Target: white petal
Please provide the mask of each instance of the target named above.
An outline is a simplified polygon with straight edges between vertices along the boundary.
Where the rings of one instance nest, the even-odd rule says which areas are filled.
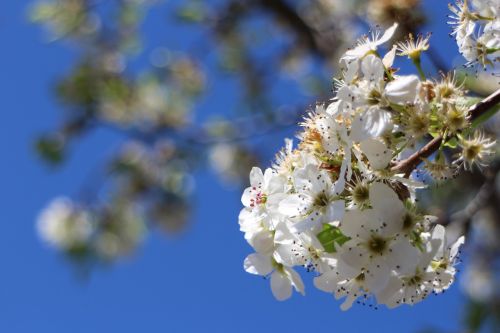
[[[278,301],[283,301],[291,297],[292,291],[292,284],[289,278],[285,274],[275,271],[271,276],[271,289],[274,296]]]
[[[302,247],[294,244],[285,244],[277,246],[275,251],[275,255],[276,261],[280,262],[288,266],[300,266],[304,265],[308,262],[309,256],[308,251]]]
[[[396,306],[401,305],[396,302],[401,298],[399,296],[401,288],[403,287],[403,283],[399,277],[395,274],[391,274],[391,276],[385,288],[377,292],[376,297],[378,303],[384,304],[390,308],[398,307]]]
[[[342,101],[349,103],[352,103],[354,100],[355,95],[351,88],[348,86],[343,86],[338,90],[337,94],[337,98]]]
[[[438,249],[435,254],[437,259],[443,259],[444,257],[444,251],[447,245],[446,242],[446,237],[445,230],[444,226],[438,224],[434,227],[431,238],[434,239],[440,240],[440,245]]]
[[[265,171],[264,175],[264,179],[265,189],[264,189],[267,195],[284,191],[284,187],[286,180],[271,169],[269,168]]]
[[[347,70],[344,74],[344,79],[346,83],[350,83],[354,80],[358,73],[359,67],[359,61],[355,60],[356,61],[352,61],[347,64]]]
[[[313,211],[313,212],[304,218],[300,221],[292,225],[291,228],[293,232],[300,233],[310,230],[319,226],[322,224],[322,216],[320,212],[318,211]]]
[[[250,232],[254,231],[260,227],[260,225],[261,215],[256,212],[248,208],[243,208],[240,212],[238,219],[238,220],[240,227],[240,231],[245,232]]]
[[[390,113],[387,112],[376,107],[371,107],[361,114],[356,115],[352,120],[351,133],[351,139],[354,141],[359,142],[369,138],[377,137],[384,133],[386,130],[392,126],[391,117]]]
[[[241,200],[242,204],[246,207],[250,207],[251,203],[251,199],[255,197],[255,192],[252,187],[249,187],[245,189],[242,195]]]
[[[330,270],[326,272],[319,276],[314,278],[313,282],[315,287],[323,291],[327,292],[331,292],[335,291],[338,287],[337,288],[337,284],[339,280],[339,276],[336,270]]]
[[[376,182],[370,186],[369,195],[371,204],[381,221],[386,224],[383,233],[386,235],[391,235],[398,232],[402,229],[403,217],[406,211],[404,205],[399,199],[397,195],[387,184]]]
[[[258,186],[263,184],[264,178],[263,174],[261,169],[257,167],[253,167],[251,170],[250,175],[250,182],[251,186]]]
[[[385,91],[385,95],[392,103],[402,104],[414,102],[418,93],[419,86],[420,82],[418,77],[415,75],[411,75],[407,76],[401,76],[390,82],[386,86]]]
[[[398,26],[398,23],[394,23],[391,27],[387,29],[381,37],[382,38],[378,39],[377,45],[381,45],[385,43],[391,39],[395,32]]]
[[[299,216],[303,214],[307,211],[308,205],[310,204],[310,200],[303,195],[299,194],[292,194],[283,199],[279,204],[279,212],[284,215],[291,217],[295,216]]]
[[[362,151],[366,156],[370,162],[370,166],[375,170],[380,170],[386,168],[389,164],[392,158],[392,151],[383,143],[377,140],[373,139],[368,139],[360,142],[360,147]]]
[[[244,261],[244,268],[246,272],[257,275],[265,276],[269,274],[273,269],[270,257],[257,253],[248,255]]]
[[[420,260],[420,254],[419,250],[412,246],[407,238],[403,237],[399,237],[399,238],[391,243],[390,248],[392,250],[387,256],[387,262],[391,267],[389,268],[393,269],[402,274],[414,274],[417,266]]]
[[[390,68],[392,66],[395,59],[397,47],[395,44],[390,51],[384,56],[382,60],[383,64],[386,68]]]
[[[359,239],[368,239],[371,235],[369,231],[370,219],[370,214],[373,210],[368,209],[363,211],[355,210],[347,211],[342,221],[341,220],[340,228],[344,235],[352,238]]]
[[[342,56],[341,60],[347,60],[347,61],[351,60],[355,60],[361,58],[365,55],[372,50],[370,44],[363,44],[358,46],[351,50],[349,50]]]
[[[323,218],[323,222],[325,223],[329,223],[337,221],[339,221],[344,217],[345,211],[345,202],[342,200],[338,200],[330,203],[327,208]]]
[[[302,280],[299,274],[294,270],[290,268],[286,267],[283,268],[285,272],[288,276],[295,290],[303,295],[305,295],[305,288]]]
[[[353,279],[361,274],[361,270],[357,268],[353,268],[353,267],[347,264],[342,260],[338,258],[337,262],[336,269],[339,273],[339,276],[341,280],[349,279]]]
[[[358,269],[365,267],[369,260],[369,254],[364,247],[359,246],[358,242],[354,241],[355,240],[350,240],[344,244],[341,248],[340,257],[345,263],[353,268]]]
[[[255,250],[256,251],[263,254],[268,254],[272,252],[274,248],[274,244],[273,235],[272,233],[266,230],[261,231],[253,234],[247,239],[249,243]]]
[[[427,243],[425,249],[425,251],[421,254],[421,258],[419,263],[418,266],[419,267],[424,270],[428,267],[431,260],[435,257],[436,253],[441,245],[442,240],[438,239],[430,239]]]
[[[456,257],[458,253],[460,246],[464,244],[465,240],[465,238],[466,237],[462,236],[457,239],[457,240],[452,246],[450,250],[450,261],[453,261]]]
[[[346,297],[346,298],[344,302],[340,305],[341,310],[345,311],[351,308],[353,303],[353,302],[358,298],[351,293]]]
[[[343,108],[343,104],[344,102],[340,100],[337,100],[328,105],[328,106],[326,109],[326,113],[327,113],[332,116],[335,117],[342,112]]]
[[[384,73],[384,69],[383,64],[380,58],[379,58],[371,54],[363,59],[362,64],[362,71],[366,79],[370,81],[375,83],[379,83],[383,79]]]
[[[370,263],[366,266],[365,280],[364,282],[369,292],[375,292],[382,289],[386,286],[389,279],[390,274],[391,270],[381,256],[376,258],[372,259]]]
[[[346,170],[349,169],[350,172],[351,170],[351,149],[348,149],[345,153],[345,157],[342,163],[339,174],[339,177],[333,186],[333,191],[336,195],[340,195],[344,190],[345,188],[346,178],[349,179],[351,178],[351,174],[346,174]]]
[[[286,223],[280,223],[276,228],[274,238],[275,243],[278,244],[291,244],[295,241],[296,237],[291,233],[290,229]]]

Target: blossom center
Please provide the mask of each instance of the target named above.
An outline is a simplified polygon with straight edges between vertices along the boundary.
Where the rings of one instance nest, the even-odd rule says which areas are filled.
[[[368,248],[370,252],[378,254],[382,254],[386,251],[388,247],[387,240],[377,235],[372,235],[370,239],[367,244]]]
[[[371,105],[376,105],[380,103],[382,96],[380,92],[375,89],[371,91],[368,96],[368,103]]]
[[[369,197],[369,187],[364,184],[358,184],[354,187],[352,195],[353,197],[353,201],[357,204],[362,204],[368,201]]]
[[[412,229],[415,224],[415,219],[413,215],[409,213],[406,213],[403,220],[403,230],[408,230]]]
[[[481,148],[479,145],[475,144],[472,144],[464,148],[464,157],[468,160],[474,160],[479,154],[481,150]]]
[[[320,192],[315,198],[314,202],[314,206],[321,207],[327,207],[330,202],[330,200],[327,194],[323,192]]]

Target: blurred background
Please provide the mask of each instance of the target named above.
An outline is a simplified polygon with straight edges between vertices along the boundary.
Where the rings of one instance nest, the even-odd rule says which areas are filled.
[[[452,184],[430,184],[431,190],[421,203],[457,234],[465,232],[467,241],[457,283],[446,293],[411,307],[406,306],[392,310],[357,307],[343,313],[332,296],[313,289],[310,277],[306,281],[306,298],[296,295],[284,304],[274,300],[267,281],[243,272],[243,260],[250,251],[237,224],[242,188],[247,186],[249,169],[255,165],[268,167],[287,137],[293,137],[302,114],[317,102],[331,99],[332,78],[336,76],[338,58],[360,34],[399,22],[399,40],[409,33],[432,32],[431,47],[422,62],[429,76],[455,69],[472,94],[482,98],[498,88],[498,78],[490,72],[466,71],[447,23],[448,2],[443,0],[380,0],[358,1],[326,0],[297,1],[279,0],[181,0],[56,0],[6,1],[0,5],[0,38],[4,46],[0,54],[0,93],[6,118],[2,123],[0,146],[3,153],[0,221],[4,227],[0,243],[3,266],[0,288],[0,332],[253,332],[257,331],[416,332],[500,332],[500,175],[500,161],[483,171],[464,175]],[[84,226],[76,230],[36,222],[57,219]],[[497,115],[486,124],[487,132],[500,132],[500,120]],[[405,74],[413,70],[403,62],[396,64]]]

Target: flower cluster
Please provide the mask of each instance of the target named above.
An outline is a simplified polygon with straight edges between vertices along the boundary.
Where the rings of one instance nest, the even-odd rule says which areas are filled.
[[[453,30],[452,34],[456,39],[459,49],[462,54],[470,64],[478,63],[484,67],[488,65],[494,66],[494,62],[498,62],[500,58],[500,4],[498,0],[458,0],[455,4],[449,6],[452,14],[448,23],[453,26]]]
[[[55,248],[62,250],[66,255],[81,259],[88,259],[93,257],[108,261],[114,260],[128,253],[139,245],[142,241],[145,229],[144,223],[133,208],[122,205],[106,207],[102,212],[78,205],[67,198],[60,197],[53,200],[41,213],[38,219],[37,228],[40,235],[45,241]]]
[[[39,234],[49,243],[53,246],[67,250],[75,250],[87,243],[93,231],[93,225],[89,214],[85,211],[77,208],[68,198],[60,197],[53,200],[47,208],[40,213],[37,226]]]
[[[383,57],[379,55],[379,47],[390,40],[398,26],[394,25],[384,32],[363,37],[354,48],[342,55],[343,76],[335,82],[336,96],[328,105],[319,105],[305,117],[297,148],[290,139],[277,157],[274,166],[263,171],[255,167],[250,172],[250,186],[244,192],[242,198],[243,208],[239,216],[240,229],[256,252],[245,258],[244,267],[248,273],[269,277],[273,294],[279,301],[291,297],[293,289],[304,294],[304,284],[294,267],[301,266],[315,273],[314,284],[319,289],[333,294],[337,299],[346,297],[341,309],[348,309],[355,301],[372,306],[376,303],[392,307],[419,302],[431,293],[442,293],[454,280],[459,249],[465,237],[453,241],[448,238],[444,227],[436,223],[436,217],[426,215],[416,207],[416,190],[426,186],[412,177],[417,174],[404,168],[403,160],[427,136],[442,137],[441,144],[436,154],[426,156],[424,170],[435,179],[444,179],[452,176],[462,167],[481,166],[492,153],[492,142],[479,132],[473,133],[469,130],[471,122],[465,92],[451,74],[435,82],[415,75],[398,75],[392,65],[396,55],[407,55],[418,65],[420,55],[428,46],[428,38],[396,45]],[[459,153],[453,162],[449,160],[448,148]]]

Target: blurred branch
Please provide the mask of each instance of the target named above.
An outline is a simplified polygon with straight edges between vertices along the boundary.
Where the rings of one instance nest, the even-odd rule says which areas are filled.
[[[421,163],[423,159],[428,157],[438,150],[444,140],[441,134],[433,139],[416,152],[406,159],[401,161],[394,166],[391,170],[397,173],[404,173],[407,178],[415,168]],[[486,98],[469,108],[468,115],[471,122],[493,107],[500,103],[500,88],[498,90]]]
[[[440,72],[446,73],[449,71],[449,67],[447,66],[445,61],[443,59],[439,53],[435,48],[431,46],[427,51],[426,53],[429,59],[437,71]]]
[[[286,23],[289,28],[295,31],[300,40],[304,41],[307,46],[315,53],[323,57],[326,57],[332,54],[332,48],[321,42],[321,38],[317,31],[300,16],[286,1],[280,0],[257,0],[257,3],[263,8],[272,13]]]
[[[216,30],[222,33],[232,30],[230,28],[245,14],[255,8],[259,8],[270,13],[283,22],[289,29],[295,33],[299,41],[303,42],[305,46],[313,53],[323,58],[327,58],[332,55],[335,50],[335,36],[327,36],[315,29],[313,25],[305,20],[292,6],[283,0],[251,0],[253,1],[239,2],[240,1],[231,2],[222,10],[223,14],[216,24]]]
[[[481,186],[472,200],[470,200],[464,209],[455,213],[442,223],[440,224],[447,224],[451,222],[462,224],[467,232],[470,228],[470,224],[474,215],[484,207],[490,205],[495,209],[496,213],[500,216],[500,208],[498,205],[498,198],[496,194],[495,179],[500,168],[500,163],[497,162],[487,169],[482,175],[483,181]]]

